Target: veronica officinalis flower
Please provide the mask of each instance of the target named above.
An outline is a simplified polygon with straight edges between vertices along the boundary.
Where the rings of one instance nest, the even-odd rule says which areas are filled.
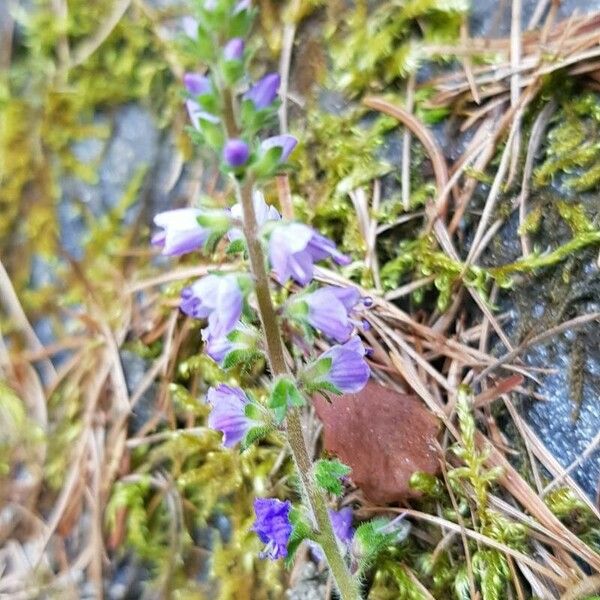
[[[314,328],[319,330],[325,335],[339,342],[344,342],[349,338],[353,330],[353,325],[349,317],[349,313],[360,300],[360,293],[356,288],[352,287],[325,286],[310,293],[298,296],[297,299],[292,299],[289,314],[298,320],[307,322]]]
[[[306,225],[298,223],[288,223],[277,226],[274,230],[269,241],[269,257],[278,282],[283,285],[291,278],[303,286],[307,284],[312,280],[314,270],[313,263],[330,257],[339,264],[346,265],[350,262],[349,258],[337,250],[335,244]]]
[[[276,73],[270,73],[263,77],[250,88],[244,95],[244,99],[250,100],[253,104],[255,109],[259,110],[267,108],[271,105],[277,96],[277,94],[280,84],[280,76]]]
[[[224,446],[230,448],[243,440],[250,429],[261,423],[246,416],[246,408],[250,401],[243,391],[237,387],[221,384],[214,388],[209,388],[207,395],[207,402],[211,407],[211,411],[207,421],[210,428],[220,431],[224,434],[223,441]]]
[[[247,162],[250,155],[250,150],[247,144],[243,140],[237,139],[229,139],[224,146],[222,155],[225,163],[232,168],[238,168],[243,166]]]
[[[155,225],[163,230],[152,236],[152,244],[162,248],[162,255],[177,256],[196,250],[205,244],[210,235],[210,229],[201,226],[198,222],[198,218],[203,212],[198,208],[182,208],[159,213],[154,218]]]
[[[329,508],[328,512],[334,533],[339,544],[342,548],[343,554],[346,554],[350,549],[354,535],[354,531],[352,527],[353,513],[352,508],[346,507],[338,511]],[[314,542],[310,542],[311,552],[317,561],[321,561],[325,558],[320,546]]]
[[[191,317],[201,319],[208,319],[208,326],[203,332],[205,339],[211,338],[215,339],[223,337],[233,330],[241,315],[243,306],[243,293],[239,286],[238,278],[235,274],[220,275],[210,274],[200,279],[190,286],[182,289],[180,307],[183,312]]]
[[[325,352],[312,364],[305,369],[302,374],[302,380],[309,389],[329,391],[337,393],[355,393],[361,390],[366,384],[370,376],[370,369],[365,360],[366,350],[358,336],[352,336],[349,341],[342,345],[335,345]]]
[[[252,530],[257,533],[258,537],[267,546],[260,557],[267,557],[274,560],[280,558],[285,558],[287,555],[287,548],[293,528],[290,519],[291,504],[288,500],[284,502],[274,498],[257,498],[254,502],[254,509],[256,517]]]

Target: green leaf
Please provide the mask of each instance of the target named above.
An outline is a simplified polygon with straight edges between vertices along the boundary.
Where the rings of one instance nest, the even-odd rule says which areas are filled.
[[[374,562],[381,551],[388,546],[399,543],[408,536],[409,526],[407,523],[403,522],[392,529],[389,528],[390,521],[384,518],[376,518],[372,520],[361,524],[356,530],[354,540],[354,545],[359,563],[359,568],[361,572],[368,568]]]
[[[241,451],[245,450],[255,443],[265,438],[269,433],[273,431],[273,427],[266,425],[262,425],[251,428],[247,433],[245,437],[240,446]]]
[[[295,382],[287,378],[280,378],[274,385],[269,401],[268,406],[273,409],[277,423],[282,423],[286,416],[288,409],[292,407],[300,407],[305,405],[305,400],[303,396],[296,386]]]
[[[287,556],[285,560],[286,567],[290,567],[298,548],[303,541],[307,539],[314,539],[314,533],[308,522],[306,521],[302,512],[295,508],[290,511],[290,521],[293,527],[287,547]]]
[[[253,164],[252,169],[256,178],[259,179],[270,177],[276,172],[280,164],[280,160],[282,155],[282,148],[277,146],[269,149]]]
[[[221,367],[226,370],[242,365],[245,370],[250,371],[257,362],[263,358],[263,354],[259,350],[253,349],[242,348],[240,349],[235,349],[228,353],[223,360]]]
[[[244,238],[239,238],[232,241],[227,247],[226,252],[229,255],[243,253],[247,250],[247,246]]]
[[[342,496],[344,489],[340,480],[351,472],[351,468],[336,459],[332,460],[322,459],[316,462],[314,466],[314,474],[317,484],[323,489],[337,496]]]
[[[238,82],[243,75],[244,71],[244,63],[240,60],[230,60],[222,62],[222,71],[225,82],[229,85],[232,86]]]

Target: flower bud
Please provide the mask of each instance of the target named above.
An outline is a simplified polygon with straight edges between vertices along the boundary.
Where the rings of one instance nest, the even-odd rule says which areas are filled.
[[[243,39],[238,37],[230,40],[225,46],[223,50],[223,56],[225,60],[230,61],[237,61],[242,60],[245,48],[245,43]]]
[[[231,139],[226,142],[223,151],[223,161],[229,166],[233,168],[238,168],[243,166],[248,160],[250,153],[249,147],[243,140],[237,139]]]
[[[198,73],[185,73],[183,80],[184,84],[187,90],[191,95],[198,96],[210,93],[212,90],[212,85],[210,79]]]
[[[271,73],[266,75],[257,82],[252,87],[244,96],[245,99],[249,99],[257,110],[268,108],[272,104],[276,97],[280,84],[280,76],[276,73]]]

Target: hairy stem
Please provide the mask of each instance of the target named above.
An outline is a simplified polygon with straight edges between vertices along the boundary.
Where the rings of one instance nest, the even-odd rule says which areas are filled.
[[[312,464],[308,451],[302,428],[300,411],[294,408],[288,412],[286,423],[287,436],[300,477],[304,494],[312,510],[316,523],[320,542],[342,600],[360,600],[360,595],[357,582],[351,575],[338,546],[328,513],[325,497],[315,484],[312,473]],[[274,376],[288,374],[282,339],[274,308],[272,303],[268,276],[253,205],[253,183],[250,177],[236,187],[243,214],[243,225],[251,267],[255,280],[255,287],[260,317],[265,336],[269,363]]]

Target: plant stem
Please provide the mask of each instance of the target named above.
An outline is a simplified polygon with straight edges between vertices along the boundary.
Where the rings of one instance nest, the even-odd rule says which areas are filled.
[[[300,477],[304,494],[312,510],[318,530],[318,537],[342,600],[361,600],[357,582],[351,574],[339,549],[327,510],[326,498],[315,484],[312,474],[312,464],[302,429],[301,416],[298,409],[294,408],[287,413],[286,424],[287,436]],[[274,308],[272,303],[268,276],[253,205],[253,180],[248,176],[245,181],[237,184],[238,198],[242,207],[244,232],[247,244],[251,267],[255,280],[255,286],[260,318],[266,341],[268,358],[273,376],[288,374],[282,339]]]

